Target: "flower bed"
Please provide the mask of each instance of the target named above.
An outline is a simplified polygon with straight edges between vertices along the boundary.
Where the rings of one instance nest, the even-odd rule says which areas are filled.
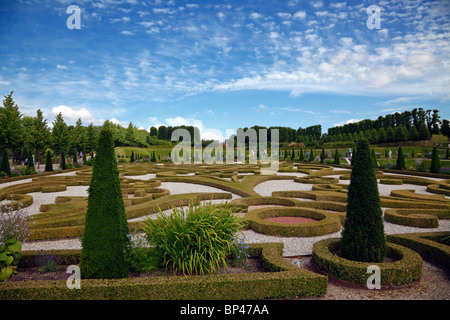
[[[239,299],[250,299],[308,297],[316,297],[323,296],[327,290],[327,277],[299,268],[282,258],[283,243],[268,243],[266,244],[255,244],[250,246],[250,253],[252,257],[260,257],[265,268],[271,272],[264,272],[233,274],[217,274],[197,276],[165,277],[153,277],[127,278],[115,280],[81,280],[81,289],[68,289],[64,280],[21,281],[8,281],[0,283],[0,299],[4,300],[9,299],[42,299],[47,300],[66,299],[121,299],[176,300],[181,299],[200,300],[207,299],[211,300],[220,299],[234,300]],[[54,253],[59,256],[64,256],[67,262],[71,263],[76,262],[80,251],[67,251]],[[32,260],[36,252],[28,254],[24,252],[22,266],[28,261]]]

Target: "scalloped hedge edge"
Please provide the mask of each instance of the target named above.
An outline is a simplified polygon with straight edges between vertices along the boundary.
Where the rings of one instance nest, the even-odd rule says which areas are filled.
[[[326,294],[328,277],[298,267],[282,258],[283,243],[250,244],[250,254],[254,257],[260,257],[263,263],[271,272],[193,276],[134,278],[99,280],[81,279],[81,289],[68,290],[65,280],[49,281],[7,281],[0,283],[0,300],[23,300],[27,299],[40,300],[103,300],[107,299],[148,300],[238,300],[274,298],[319,297]],[[54,254],[67,257],[69,263],[74,262],[80,251],[55,251]],[[22,252],[22,265],[33,258],[38,252]]]
[[[268,235],[285,236],[289,237],[293,236],[298,237],[309,237],[323,235],[340,231],[341,227],[341,218],[336,214],[322,210],[304,207],[278,207],[276,208],[268,208],[256,209],[247,213],[244,218],[250,228],[255,231]],[[306,217],[318,220],[317,222],[312,222],[304,224],[293,224],[272,222],[264,220],[265,218],[274,217],[280,217],[283,216],[295,216]]]
[[[387,235],[387,239],[389,242],[398,244],[411,249],[419,253],[423,259],[443,267],[450,273],[450,246],[444,244],[436,241],[450,236],[450,232],[428,232],[426,233],[415,233],[401,234]]]
[[[406,247],[396,244],[387,242],[387,256],[394,257],[400,260],[390,263],[369,263],[353,261],[342,258],[332,253],[339,249],[340,238],[329,238],[314,243],[313,248],[313,260],[315,264],[320,270],[337,278],[343,280],[359,285],[366,285],[368,277],[372,274],[367,274],[367,268],[372,265],[376,265],[380,268],[381,274],[381,284],[382,288],[388,286],[399,286],[413,283],[420,280],[422,273],[423,260],[418,253]]]
[[[384,215],[384,220],[388,222],[400,225],[423,228],[437,228],[439,224],[439,219],[450,219],[450,209],[416,209],[410,208],[398,209],[394,209],[390,208],[385,210]]]

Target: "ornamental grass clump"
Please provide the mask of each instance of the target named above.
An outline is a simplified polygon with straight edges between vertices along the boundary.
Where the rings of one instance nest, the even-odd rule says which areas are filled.
[[[237,243],[233,239],[243,228],[242,220],[232,213],[232,209],[226,206],[215,206],[210,204],[197,206],[191,203],[186,209],[180,208],[173,208],[171,214],[158,213],[156,219],[146,219],[143,228],[149,244],[155,246],[164,261],[164,266],[186,275],[215,273],[219,268],[227,265],[227,261],[231,253],[235,252]]]
[[[357,151],[354,154],[350,183],[348,190],[346,218],[344,224],[340,246],[341,253],[344,258],[354,261],[367,262],[382,262],[386,254],[386,244],[382,214],[376,175],[374,169],[370,154],[369,142],[365,139],[358,141]]]

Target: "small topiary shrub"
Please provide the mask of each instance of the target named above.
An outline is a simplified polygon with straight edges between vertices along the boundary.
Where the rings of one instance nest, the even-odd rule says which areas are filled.
[[[434,147],[432,152],[430,169],[430,173],[439,173],[441,168],[441,167],[438,150],[437,147]]]
[[[10,163],[9,165],[8,153],[6,149],[4,149],[2,155],[2,159],[1,164],[0,171],[5,173],[7,176],[11,176]]]
[[[52,159],[50,151],[48,149],[46,156],[46,160],[45,171],[50,172],[48,171],[53,171]]]

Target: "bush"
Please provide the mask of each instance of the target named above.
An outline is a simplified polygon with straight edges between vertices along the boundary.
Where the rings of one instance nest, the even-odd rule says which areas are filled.
[[[211,205],[195,206],[191,203],[186,211],[174,207],[171,214],[165,214],[161,211],[157,214],[157,219],[146,219],[143,228],[148,242],[156,247],[163,258],[165,266],[180,271],[184,274],[201,274],[214,273],[219,267],[227,265],[227,258],[234,249],[236,244],[233,240],[237,233],[242,230],[242,221],[233,214],[231,209],[226,206],[215,206]]]
[[[346,259],[339,256],[335,253],[340,249],[342,254],[342,241],[338,238],[330,238],[313,243],[313,260],[317,267],[323,271],[340,279],[359,285],[367,285],[367,280],[370,275],[367,272],[368,267],[372,265],[372,262],[360,262]],[[412,283],[420,280],[422,273],[422,267],[423,261],[419,254],[408,248],[392,243],[386,243],[386,256],[396,259],[396,262],[376,263],[374,264],[380,268],[381,282],[381,286],[398,286]]]
[[[386,253],[386,247],[382,214],[377,181],[370,155],[369,142],[365,139],[358,141],[357,149],[354,154],[353,165],[347,199],[347,210],[342,235],[341,250],[343,257],[350,260],[366,262],[378,262],[383,260]]]
[[[82,278],[122,278],[128,276],[128,267],[126,263],[126,258],[130,245],[127,222],[117,166],[114,153],[114,143],[111,131],[104,127],[99,135],[97,151],[92,172],[92,177],[88,192],[88,208],[86,213],[84,234],[82,240],[82,252],[80,266]]]
[[[19,241],[25,241],[29,235],[30,223],[27,218],[27,215],[19,207],[19,210],[14,212],[11,210],[4,212],[0,213],[0,251],[4,247],[7,240],[8,239],[13,237]]]
[[[21,251],[21,244],[14,236],[7,239],[6,240],[3,246],[0,250],[0,281],[5,281],[13,275],[17,273],[16,270],[19,262]]]
[[[403,152],[401,147],[399,147],[398,151],[398,155],[396,163],[396,170],[402,170],[406,168]]]
[[[51,154],[49,150],[48,149],[46,156],[46,160],[45,171],[53,171],[53,167]]]
[[[430,173],[439,173],[441,167],[438,150],[437,147],[434,147],[432,152],[430,169]]]
[[[11,176],[10,164],[9,163],[8,153],[6,149],[4,149],[2,155],[2,159],[0,169],[0,171],[5,172],[7,176]]]

